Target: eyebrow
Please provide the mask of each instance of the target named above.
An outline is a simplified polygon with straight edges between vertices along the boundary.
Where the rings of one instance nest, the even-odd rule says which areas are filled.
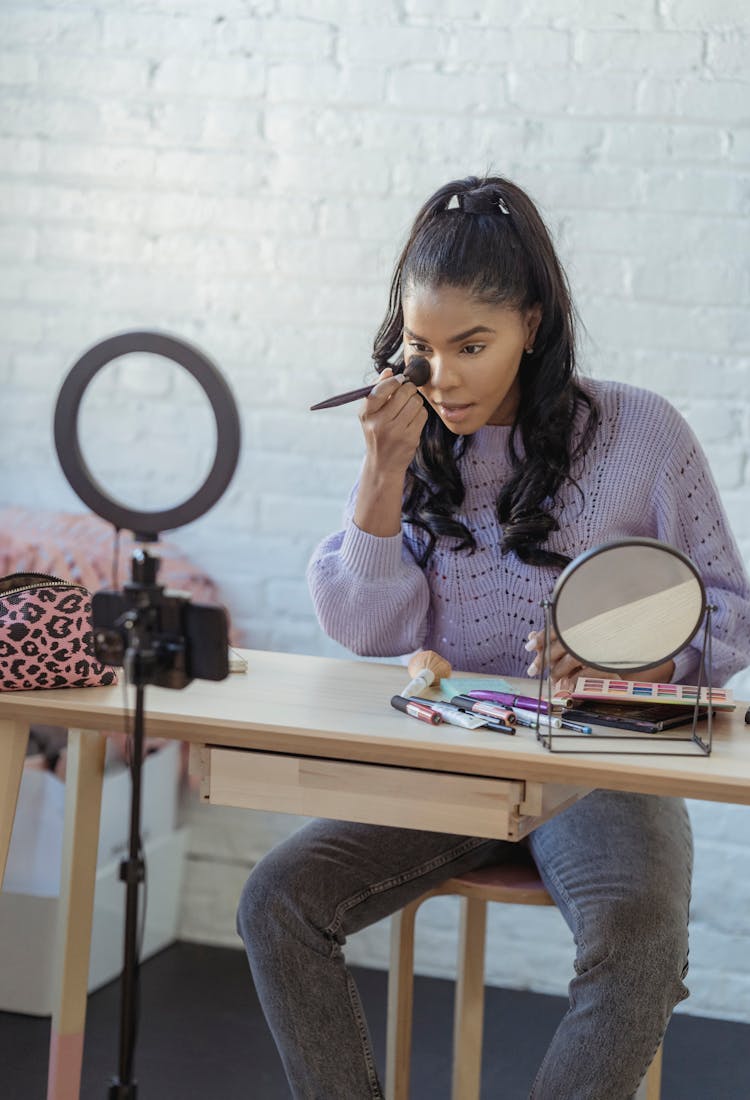
[[[477,326],[448,338],[448,343],[457,343],[465,340],[472,336],[483,333],[495,334],[497,331],[487,326],[477,325]],[[406,326],[404,326],[404,331],[409,337],[423,343],[429,343],[429,341],[413,332]]]

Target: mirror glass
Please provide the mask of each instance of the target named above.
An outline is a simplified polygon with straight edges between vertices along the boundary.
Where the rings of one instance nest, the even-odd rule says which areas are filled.
[[[689,559],[668,545],[652,539],[630,539],[605,544],[576,558],[561,574],[552,596],[552,616],[555,632],[564,646],[585,665],[608,671],[635,671],[652,667],[671,658],[689,642],[699,628],[705,609],[705,594],[701,579]]]

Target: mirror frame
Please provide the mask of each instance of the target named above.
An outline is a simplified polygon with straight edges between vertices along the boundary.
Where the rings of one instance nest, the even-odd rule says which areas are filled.
[[[646,537],[634,537],[617,539],[598,545],[590,550],[584,552],[567,565],[558,578],[550,599],[550,607],[553,630],[568,652],[582,662],[583,666],[615,674],[635,673],[657,667],[664,662],[673,658],[690,643],[699,630],[706,616],[707,604],[706,590],[703,581],[691,560],[679,550],[660,540]],[[678,647],[665,654],[658,659],[645,664],[612,667],[602,664],[594,664],[566,645],[557,620],[557,601],[571,578],[591,559],[616,548],[636,545],[657,548],[666,553],[670,553],[684,564],[697,581],[700,588],[701,598],[701,608],[696,622],[690,633]]]

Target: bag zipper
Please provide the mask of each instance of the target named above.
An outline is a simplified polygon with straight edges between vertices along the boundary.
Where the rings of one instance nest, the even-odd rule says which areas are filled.
[[[14,589],[3,590],[0,586],[0,600],[10,596],[16,595],[32,589],[41,587],[52,588],[68,587],[88,592],[85,586],[74,582],[42,573],[27,572],[7,575],[3,580],[10,580],[14,577],[36,577],[40,583],[27,583]]]

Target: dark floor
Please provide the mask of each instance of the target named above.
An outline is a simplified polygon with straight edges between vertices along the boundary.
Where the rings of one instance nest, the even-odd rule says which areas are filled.
[[[142,966],[141,1020],[135,1067],[138,1100],[290,1100],[274,1045],[263,1021],[241,951],[178,943]],[[750,1026],[681,1015],[673,1018],[665,1045],[662,1100],[746,1100],[750,1095]],[[526,1097],[537,1065],[565,1007],[564,999],[536,994],[487,989],[483,1100],[522,1100]],[[445,1100],[449,1097],[452,982],[421,977],[416,984],[412,1100]],[[44,1100],[50,1020],[0,1013],[0,1096],[5,1100]],[[81,1100],[107,1100],[109,1082],[117,1067],[119,987],[115,982],[90,997]],[[386,974],[358,968],[356,975],[367,1011],[380,1066],[384,1058]]]

